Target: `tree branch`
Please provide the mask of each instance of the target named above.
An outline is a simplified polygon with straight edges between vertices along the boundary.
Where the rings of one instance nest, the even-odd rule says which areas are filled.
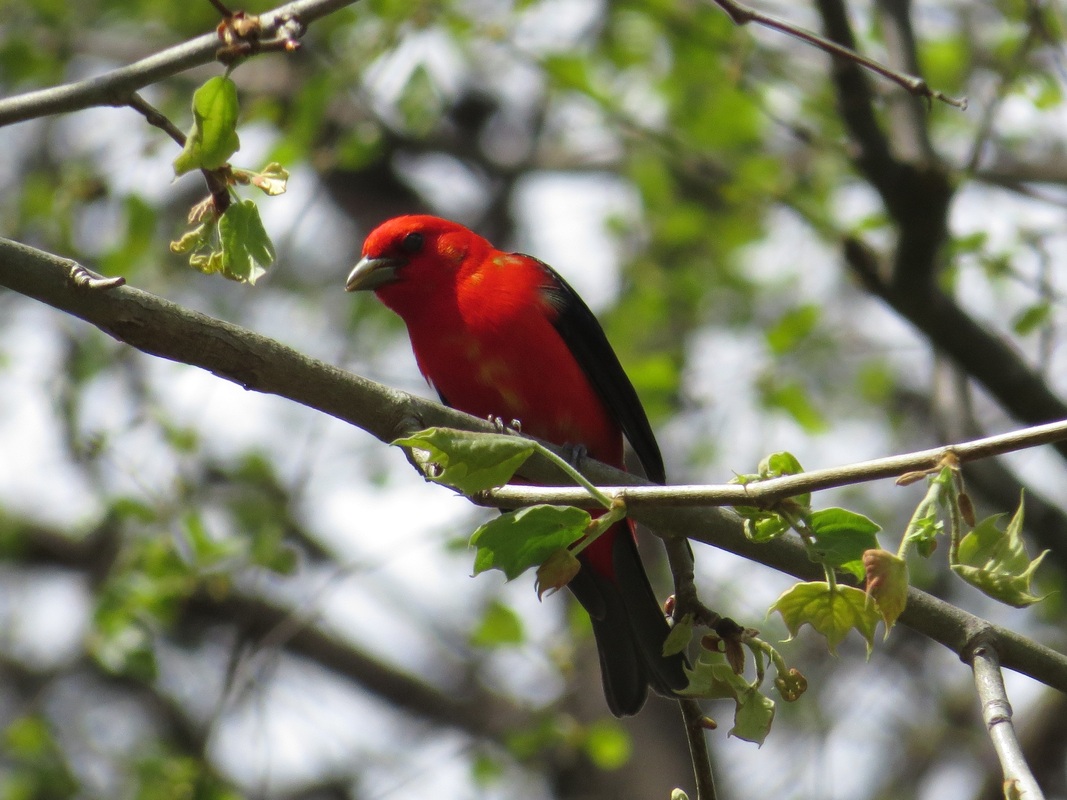
[[[950,453],[963,463],[1051,443],[1067,440],[1067,419],[1061,421],[950,445],[746,484],[645,486],[598,486],[600,491],[624,502],[631,509],[643,506],[728,506],[745,505],[767,507],[778,501],[801,494],[881,479],[899,477],[905,473],[935,469]],[[598,503],[580,486],[541,487],[510,485],[486,492],[475,499],[488,505],[510,508],[538,503],[565,504],[598,509]]]
[[[99,106],[120,106],[129,104],[131,95],[144,87],[192,68],[214,61],[222,44],[217,34],[212,32],[159,52],[134,63],[92,78],[35,91],[0,100],[0,127],[22,121]],[[296,0],[259,16],[263,38],[273,37],[283,30],[290,36],[300,35],[306,25],[341,8],[353,4],[357,0]]]
[[[1004,796],[1026,800],[1043,800],[1044,796],[1033,775],[1021,749],[1012,721],[1012,709],[1006,693],[995,647],[979,641],[966,655],[965,659],[971,664],[977,691],[982,707],[982,715],[1002,768],[1004,783]]]
[[[72,275],[79,268],[76,263],[0,238],[0,284],[90,322],[116,338],[152,355],[198,366],[246,388],[279,395],[351,423],[387,442],[434,424],[493,433],[492,424],[346,372],[300,354],[268,338],[181,307],[133,287],[95,288],[75,284]],[[1012,631],[992,624],[912,587],[901,622],[960,654],[979,636],[993,637],[1004,665],[1067,693],[1067,657]],[[805,580],[822,577],[821,568],[809,560],[800,542],[785,537],[762,545],[745,538],[739,517],[723,509],[637,506],[631,516],[665,538],[687,538],[713,545]],[[589,460],[581,471],[597,485],[648,485],[647,480]],[[558,480],[558,470],[542,460],[532,459],[520,470],[523,477],[539,484]]]

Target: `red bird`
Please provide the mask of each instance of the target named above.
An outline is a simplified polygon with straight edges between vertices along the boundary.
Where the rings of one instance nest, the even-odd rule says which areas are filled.
[[[383,223],[366,238],[362,258],[347,278],[346,291],[374,290],[381,301],[405,321],[418,366],[446,404],[476,416],[519,420],[525,433],[554,443],[583,446],[591,457],[623,469],[624,436],[630,442],[650,480],[665,483],[662,457],[643,408],[596,318],[570,286],[549,266],[530,256],[499,251],[485,239],[456,223],[430,216],[402,216]],[[608,705],[614,716],[634,715],[644,704],[648,687],[668,696],[686,686],[683,655],[664,657],[661,649],[670,630],[639,559],[630,521],[614,525],[579,556],[583,566],[568,586],[591,617]]]

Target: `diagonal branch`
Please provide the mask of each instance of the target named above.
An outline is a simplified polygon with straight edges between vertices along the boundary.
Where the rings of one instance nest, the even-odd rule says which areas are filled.
[[[221,43],[215,32],[202,35],[131,64],[92,78],[35,91],[0,100],[0,126],[60,113],[76,111],[98,106],[126,106],[132,94],[147,86],[195,67],[215,61]],[[299,30],[288,34],[298,33],[309,23],[351,4],[357,0],[297,0],[259,16],[263,38],[269,38],[296,25]]]
[[[494,433],[489,423],[346,372],[300,354],[268,338],[187,309],[131,287],[95,288],[74,283],[73,275],[80,267],[74,262],[0,238],[0,284],[91,323],[120,340],[149,354],[200,367],[249,389],[276,394],[351,423],[387,442],[433,425]],[[980,636],[993,637],[1004,665],[1067,693],[1067,657],[1013,631],[992,624],[912,587],[901,622],[961,655]],[[811,562],[800,542],[785,538],[760,545],[745,538],[739,517],[720,508],[640,507],[631,516],[663,537],[703,542],[803,579],[821,578],[821,568]],[[641,478],[591,460],[583,465],[583,474],[598,485],[651,485]],[[536,483],[550,483],[558,478],[558,470],[541,459],[524,465],[521,476]]]

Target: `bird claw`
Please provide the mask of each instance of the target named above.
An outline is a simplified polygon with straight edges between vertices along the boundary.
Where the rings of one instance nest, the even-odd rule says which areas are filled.
[[[581,444],[571,444],[569,443],[562,446],[562,454],[567,463],[577,469],[582,461],[588,454],[587,448]]]
[[[517,419],[513,419],[509,422],[505,423],[502,417],[495,415],[489,415],[487,419],[493,426],[498,433],[507,435],[510,434],[522,434],[521,421]]]

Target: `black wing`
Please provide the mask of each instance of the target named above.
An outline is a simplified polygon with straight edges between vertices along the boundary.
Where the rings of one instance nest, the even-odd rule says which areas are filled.
[[[665,470],[660,451],[646,414],[634,387],[628,378],[597,319],[570,285],[550,266],[529,256],[523,256],[537,262],[545,271],[550,281],[544,288],[551,304],[559,312],[553,323],[609,412],[618,423],[641,463],[649,480],[663,485],[666,481]]]

